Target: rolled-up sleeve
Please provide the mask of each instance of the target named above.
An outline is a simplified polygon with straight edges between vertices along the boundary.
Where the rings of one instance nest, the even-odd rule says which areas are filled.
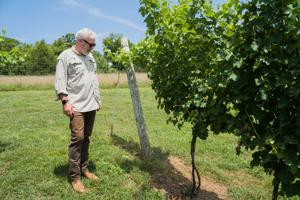
[[[66,90],[67,84],[67,67],[64,62],[62,58],[60,57],[59,56],[56,66],[55,83],[55,85],[56,95],[63,94],[68,95],[67,88]]]

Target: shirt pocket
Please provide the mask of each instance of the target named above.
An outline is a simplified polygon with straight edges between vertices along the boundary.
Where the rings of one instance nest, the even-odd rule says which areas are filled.
[[[95,60],[90,58],[88,64],[88,68],[90,72],[95,73],[96,73],[96,64]]]
[[[83,66],[82,61],[74,58],[71,58],[69,61],[67,72],[68,76],[71,78],[80,76],[84,73],[84,69]]]

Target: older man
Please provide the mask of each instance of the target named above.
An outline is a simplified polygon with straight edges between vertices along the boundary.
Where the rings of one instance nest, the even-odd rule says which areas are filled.
[[[70,118],[71,139],[69,146],[69,173],[73,189],[77,192],[81,193],[85,191],[85,189],[81,181],[81,175],[82,175],[91,180],[98,180],[99,178],[94,174],[88,171],[88,154],[90,140],[88,139],[91,135],[96,113],[101,107],[101,103],[99,89],[99,84],[96,72],[96,65],[95,60],[90,52],[96,46],[95,39],[96,35],[91,29],[83,28],[76,33],[76,44],[72,47],[64,51],[59,55],[56,67],[55,84],[56,93],[62,104],[64,114]]]

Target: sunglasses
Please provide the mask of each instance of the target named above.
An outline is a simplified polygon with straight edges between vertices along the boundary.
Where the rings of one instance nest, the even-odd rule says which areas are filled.
[[[96,44],[94,43],[90,43],[87,41],[83,39],[84,42],[88,44],[90,48],[92,48],[96,46]]]

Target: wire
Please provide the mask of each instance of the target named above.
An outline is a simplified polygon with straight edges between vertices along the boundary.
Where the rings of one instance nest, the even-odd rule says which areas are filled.
[[[119,87],[120,83],[120,71],[118,71],[118,77],[116,85],[116,89],[113,95],[112,96],[112,110],[111,123],[111,127],[110,136],[112,136],[114,131],[115,118],[116,118],[115,114],[116,106],[116,100],[118,96]]]

